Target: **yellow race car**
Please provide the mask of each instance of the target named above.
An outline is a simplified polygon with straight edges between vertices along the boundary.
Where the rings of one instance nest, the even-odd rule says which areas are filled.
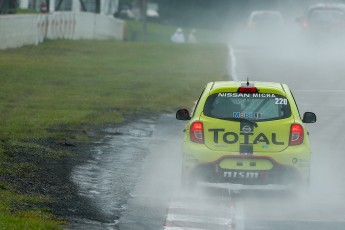
[[[308,184],[309,180],[311,151],[308,138],[308,133],[305,123],[316,123],[316,115],[312,112],[305,112],[302,119],[295,101],[289,87],[285,84],[266,82],[219,81],[208,83],[202,93],[192,113],[185,109],[181,109],[176,112],[176,119],[188,121],[184,129],[183,148],[182,177],[183,185],[191,185],[199,181],[221,183],[252,184],[281,184],[285,185],[296,184]]]

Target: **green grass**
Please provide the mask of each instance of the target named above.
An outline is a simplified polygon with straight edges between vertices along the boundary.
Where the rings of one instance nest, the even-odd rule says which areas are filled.
[[[151,22],[147,23],[147,36],[145,40],[143,29],[143,23],[139,21],[127,20],[126,23],[126,39],[129,41],[142,41],[144,40],[152,42],[170,42],[170,38],[172,34],[176,31],[177,27],[175,26],[167,25],[156,23]],[[197,28],[193,29],[196,29],[196,34],[197,40],[201,43],[214,43],[227,42],[223,39],[229,36],[226,31],[214,30],[209,30]],[[186,38],[187,38],[188,34],[193,28],[187,27],[182,27]]]
[[[49,198],[23,196],[12,191],[12,189],[0,184],[0,214],[0,228],[3,230],[20,230],[25,229],[29,230],[34,229],[61,229],[61,225],[67,224],[63,221],[58,220],[51,215],[48,210],[40,209],[35,207],[35,205],[38,205],[43,202],[50,202]]]
[[[191,107],[193,103],[198,97],[206,83],[210,81],[225,79],[227,50],[225,46],[213,44],[179,45],[168,43],[160,43],[101,41],[47,41],[40,45],[0,51],[0,173],[16,173],[24,168],[36,169],[35,165],[27,164],[2,167],[5,163],[8,155],[6,146],[19,147],[23,146],[29,149],[39,149],[44,147],[27,144],[22,141],[28,138],[46,138],[50,137],[66,139],[72,139],[76,141],[88,141],[84,131],[90,129],[95,125],[116,124],[123,122],[133,116],[173,112],[179,107]],[[34,198],[23,197],[4,183],[0,188],[0,226],[6,226],[1,229],[56,229],[62,223],[55,220],[45,211],[21,203]],[[47,158],[66,154],[47,149]],[[24,210],[12,208],[18,206],[26,206]]]
[[[37,10],[25,9],[18,9],[20,8],[16,9],[16,14],[38,14],[41,12],[35,11]]]
[[[185,45],[145,43],[124,43],[112,41],[49,41],[39,46],[30,46],[19,49],[0,51],[0,112],[1,116],[0,139],[24,137],[46,137],[48,127],[63,126],[92,125],[123,122],[130,115],[136,115],[145,112],[159,112],[173,109],[179,106],[188,106],[200,93],[204,84],[209,81],[223,79],[226,74],[226,52],[225,47],[218,45]]]

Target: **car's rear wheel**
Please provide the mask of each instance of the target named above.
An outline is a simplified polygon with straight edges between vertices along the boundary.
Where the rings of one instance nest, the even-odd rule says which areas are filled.
[[[191,189],[195,187],[196,183],[190,176],[188,176],[185,174],[183,169],[182,168],[181,177],[181,187],[184,189]]]
[[[288,188],[289,193],[295,196],[303,196],[308,194],[310,190],[310,181],[309,179],[301,180],[303,179],[299,180],[287,185],[287,190]]]

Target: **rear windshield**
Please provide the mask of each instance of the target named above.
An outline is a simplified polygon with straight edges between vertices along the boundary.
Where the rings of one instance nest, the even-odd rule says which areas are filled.
[[[257,25],[277,25],[281,23],[281,18],[276,14],[272,14],[266,13],[268,14],[257,14],[253,16],[252,21]]]
[[[314,9],[316,10],[312,10],[309,14],[309,19],[310,21],[319,22],[335,22],[344,21],[345,19],[345,15],[343,11],[335,9]]]
[[[245,118],[256,121],[261,121],[276,120],[286,118],[291,116],[291,111],[289,103],[287,99],[283,96],[277,94],[257,93],[232,93],[224,92],[210,95],[206,101],[203,111],[204,115],[215,118],[222,119],[241,118]]]

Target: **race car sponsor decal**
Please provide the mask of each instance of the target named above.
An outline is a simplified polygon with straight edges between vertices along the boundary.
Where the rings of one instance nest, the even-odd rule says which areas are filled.
[[[255,119],[260,119],[261,115],[261,113],[253,112],[233,112],[233,115],[231,115],[235,118],[240,118]]]
[[[259,173],[257,172],[247,172],[239,171],[241,172],[237,171],[225,171],[223,174],[224,177],[227,178],[242,178],[255,179],[259,177]]]
[[[248,126],[250,125],[246,125],[241,128],[244,133],[250,133],[252,131],[252,127]]]
[[[264,143],[267,145],[273,144],[274,145],[283,145],[286,143],[285,142],[277,140],[277,135],[276,133],[272,133],[269,139],[264,133],[260,133],[254,138],[252,143],[249,142],[249,136],[254,135],[254,134],[250,132],[248,133],[242,132],[238,134],[234,132],[225,132],[225,129],[208,129],[208,131],[213,133],[213,140],[215,144],[219,143],[219,139],[228,144],[234,144],[238,142],[239,140],[239,136],[243,136],[244,138],[244,142],[239,144],[253,144]]]
[[[292,161],[292,163],[296,165],[296,163],[298,167],[303,168],[309,168],[310,166],[310,161],[308,160],[297,158],[293,158]]]
[[[217,97],[231,97],[254,98],[275,98],[276,96],[275,94],[269,93],[218,93]]]

